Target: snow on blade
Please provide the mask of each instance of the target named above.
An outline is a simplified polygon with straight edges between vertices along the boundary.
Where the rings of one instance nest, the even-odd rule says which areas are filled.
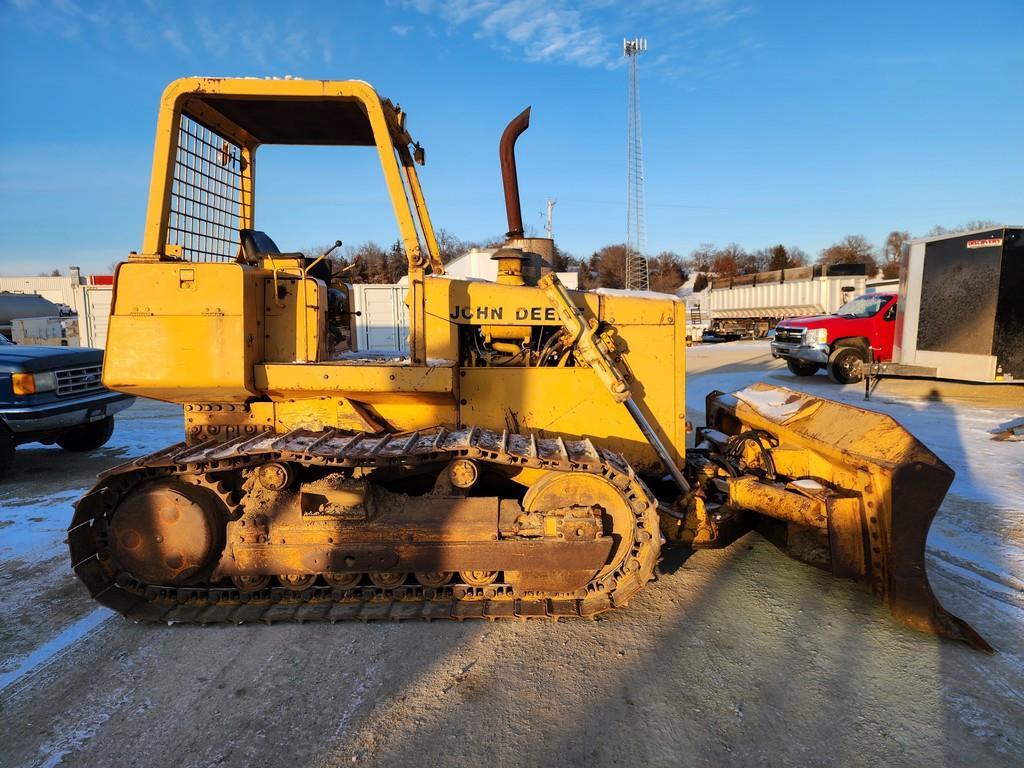
[[[807,405],[805,398],[796,393],[762,384],[755,384],[735,393],[736,398],[749,406],[759,414],[776,423],[783,423],[794,416]]]

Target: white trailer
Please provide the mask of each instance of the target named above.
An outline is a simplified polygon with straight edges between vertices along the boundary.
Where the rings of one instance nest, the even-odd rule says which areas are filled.
[[[950,379],[981,383],[1024,383],[1024,227],[992,227],[975,231],[912,240],[902,257],[892,360],[865,364],[866,396],[883,376]]]
[[[863,264],[841,264],[837,265],[818,265],[765,272],[728,278],[715,278],[707,292],[706,304],[711,320],[710,333],[733,338],[763,336],[783,318],[831,314],[849,300],[865,292],[867,279],[866,268]]]

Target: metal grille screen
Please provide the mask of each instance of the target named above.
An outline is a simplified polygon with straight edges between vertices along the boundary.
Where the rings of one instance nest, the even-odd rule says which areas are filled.
[[[217,133],[183,114],[180,120],[178,143],[171,194],[166,244],[181,247],[181,258],[191,261],[217,261],[234,259],[239,249],[239,222],[250,220],[249,201],[242,189],[251,189],[249,173],[240,147]]]

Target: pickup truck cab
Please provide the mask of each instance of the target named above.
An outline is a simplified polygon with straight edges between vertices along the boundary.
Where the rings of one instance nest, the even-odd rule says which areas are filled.
[[[56,444],[69,451],[86,451],[98,448],[108,441],[114,429],[114,414],[127,408],[134,402],[134,397],[107,390],[102,383],[103,351],[98,349],[13,344],[0,333],[0,477],[13,462],[16,445],[33,442]]]
[[[824,367],[833,380],[844,385],[861,380],[859,364],[872,358],[876,361],[888,361],[892,359],[897,302],[897,295],[892,293],[870,293],[856,297],[842,306],[832,315],[786,319],[777,325],[775,338],[771,345],[773,357],[785,359],[790,372],[799,376],[810,376]]]

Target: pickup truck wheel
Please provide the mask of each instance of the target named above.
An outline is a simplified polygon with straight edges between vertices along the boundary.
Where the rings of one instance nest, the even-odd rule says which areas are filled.
[[[790,372],[797,376],[810,376],[816,374],[820,368],[820,364],[808,361],[787,359],[786,363]]]
[[[0,423],[0,477],[4,476],[12,464],[14,459],[15,451],[15,444],[13,436],[4,424]]]
[[[61,435],[56,442],[62,448],[69,451],[80,452],[94,450],[106,444],[114,432],[114,416],[109,416],[101,420],[76,427]]]
[[[863,378],[859,369],[858,362],[866,361],[866,356],[862,350],[856,347],[845,346],[836,348],[830,355],[827,367],[829,377],[834,381],[843,385],[859,382]]]

